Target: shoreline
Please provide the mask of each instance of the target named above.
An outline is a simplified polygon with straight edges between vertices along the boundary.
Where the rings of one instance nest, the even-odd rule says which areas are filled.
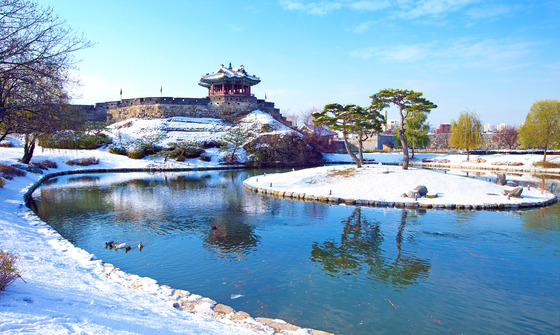
[[[398,184],[399,180],[403,173],[418,174],[415,169],[403,170],[393,167],[389,168],[384,165],[365,165],[359,169],[352,165],[343,165],[344,170],[328,167],[308,169],[316,172],[307,174],[299,173],[294,171],[281,174],[254,176],[244,181],[243,185],[248,191],[281,198],[304,201],[310,201],[331,204],[340,204],[375,207],[400,208],[409,208],[459,210],[508,210],[527,209],[552,205],[557,202],[557,196],[547,191],[541,192],[542,196],[535,195],[534,189],[523,188],[524,194],[520,197],[500,197],[506,189],[494,187],[499,193],[482,193],[475,201],[467,202],[456,199],[458,195],[452,193],[451,200],[445,198],[449,194],[441,193],[443,197],[436,195],[428,197],[411,198],[393,195],[384,198],[380,198],[366,191],[357,196],[347,196],[348,192],[339,184],[347,185],[354,178],[362,177],[354,189],[355,193],[360,194],[359,188],[393,187]],[[450,180],[450,176],[433,171],[432,175],[420,175],[415,177],[421,180],[428,181],[430,177]],[[477,180],[478,185],[474,182],[471,190],[480,185],[487,186],[496,185],[487,181]],[[346,182],[340,181],[340,172],[349,171],[353,175],[349,177],[346,172]],[[380,186],[371,180],[392,178],[386,186],[387,181],[381,181]],[[354,176],[363,173],[368,177]],[[401,176],[388,177],[395,173]],[[323,179],[330,179],[322,185]],[[294,191],[294,184],[300,191]],[[458,176],[452,176],[456,178],[463,178]],[[338,174],[337,178],[331,177]],[[372,170],[383,170],[382,172]],[[406,193],[407,189],[402,189]]]
[[[50,230],[49,235],[56,236],[61,243],[90,255],[90,260],[100,262],[107,280],[113,281],[124,287],[142,291],[153,294],[156,290],[164,293],[158,297],[165,302],[170,303],[174,309],[188,313],[211,317],[217,321],[233,327],[240,327],[268,334],[273,330],[273,334],[297,334],[302,330],[304,334],[313,335],[334,335],[325,331],[308,328],[303,328],[280,319],[261,317],[254,317],[243,311],[238,311],[227,305],[182,289],[175,289],[165,284],[161,285],[155,280],[149,277],[141,277],[132,273],[127,273],[111,264],[96,258],[94,254],[75,246],[63,237],[53,228],[38,217],[30,206],[32,200],[32,193],[41,186],[44,181],[61,176],[95,173],[161,172],[178,172],[224,170],[238,170],[246,168],[239,166],[206,166],[204,167],[178,168],[157,168],[149,167],[145,168],[83,169],[61,171],[45,174],[26,189],[22,189],[24,202],[31,216],[39,220],[42,224],[33,224]]]
[[[50,226],[38,218],[32,210],[24,206],[23,198],[28,199],[33,191],[44,181],[57,176],[76,174],[132,172],[166,172],[241,169],[245,168],[240,166],[217,166],[216,161],[209,164],[195,160],[182,163],[146,159],[136,160],[99,151],[46,150],[36,153],[36,160],[53,159],[59,161],[59,167],[52,172],[46,171],[44,175],[29,173],[25,176],[9,180],[2,190],[4,201],[0,205],[0,226],[6,238],[0,247],[5,250],[20,255],[18,263],[27,284],[19,280],[2,293],[2,298],[7,298],[11,303],[0,302],[4,313],[0,317],[0,323],[7,327],[29,331],[41,329],[60,330],[59,320],[45,322],[40,320],[55,318],[45,312],[46,306],[58,306],[46,308],[56,313],[68,315],[78,321],[71,321],[69,325],[99,333],[110,333],[116,330],[135,332],[143,332],[141,324],[160,325],[155,319],[175,320],[175,324],[165,323],[161,331],[165,333],[174,333],[173,329],[187,324],[190,333],[224,333],[222,327],[226,327],[228,333],[237,334],[272,333],[284,326],[294,330],[281,331],[287,334],[330,334],[325,332],[306,328],[298,331],[296,327],[281,320],[253,318],[244,314],[239,314],[234,318],[246,318],[247,322],[230,320],[237,313],[210,299],[158,284],[151,278],[129,274],[97,259],[90,253],[73,245],[62,237]],[[71,167],[63,163],[67,158],[88,157],[93,155],[99,157],[102,163],[96,168]],[[115,309],[110,320],[93,317],[93,321],[80,321],[80,313],[88,313]],[[126,314],[131,305],[145,309],[137,320],[128,320]],[[11,154],[3,157],[2,163],[14,162],[21,154],[12,148],[4,152]],[[201,313],[185,312],[176,308],[174,304],[203,311]],[[64,282],[73,278],[70,288],[60,287],[60,281]],[[19,326],[15,320],[24,319],[29,321],[27,326]],[[115,301],[104,302],[113,294],[119,298]],[[60,301],[72,301],[67,305],[60,305]],[[212,310],[208,305],[214,305],[219,311]],[[44,287],[50,295],[45,297]],[[473,169],[467,165],[459,168]]]

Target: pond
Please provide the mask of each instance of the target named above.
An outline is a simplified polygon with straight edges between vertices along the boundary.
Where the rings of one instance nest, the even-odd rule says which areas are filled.
[[[193,292],[257,316],[280,318],[300,326],[344,334],[444,333],[523,333],[546,334],[556,333],[560,326],[560,205],[524,211],[469,211],[411,210],[333,205],[274,198],[250,192],[242,188],[242,181],[260,171],[198,171],[179,173],[90,174],[59,177],[48,181],[33,194],[37,214],[73,244],[128,272],[156,279],[159,283]],[[130,252],[106,249],[104,243],[113,240],[134,246]],[[146,246],[141,251],[135,246],[141,242]]]

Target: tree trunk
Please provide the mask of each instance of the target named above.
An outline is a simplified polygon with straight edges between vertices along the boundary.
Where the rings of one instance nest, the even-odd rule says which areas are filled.
[[[467,151],[467,162],[469,162],[470,152],[468,148]]]
[[[544,148],[543,163],[543,168],[545,163],[546,163],[547,147],[546,145]]]
[[[411,147],[411,157],[413,160],[414,157],[414,152],[415,154],[414,150],[414,147]]]
[[[362,167],[364,163],[363,154],[363,143],[362,136],[363,135],[359,134],[358,142],[359,156],[360,164]]]
[[[399,134],[401,142],[403,149],[403,170],[408,170],[409,163],[409,159],[408,146],[404,135],[405,131],[403,129],[403,125],[401,125],[401,127],[399,130]]]
[[[5,138],[9,133],[9,129],[8,129],[1,135],[0,140],[0,142],[4,140]]]
[[[24,150],[24,154],[21,160],[22,164],[29,164],[30,161],[33,156],[33,154],[35,146],[36,139],[36,135],[32,135],[26,134],[25,137]]]
[[[354,161],[356,164],[359,169],[361,166],[361,162],[351,150],[349,146],[349,145],[346,132],[344,130],[343,132],[343,139],[345,146],[346,149],[348,153]]]

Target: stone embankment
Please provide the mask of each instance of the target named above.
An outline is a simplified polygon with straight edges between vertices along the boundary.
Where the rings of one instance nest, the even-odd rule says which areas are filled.
[[[276,197],[304,201],[311,201],[332,204],[342,204],[359,206],[380,207],[435,209],[440,209],[453,210],[457,209],[462,210],[514,210],[524,208],[542,207],[556,203],[557,199],[556,197],[549,199],[539,199],[539,200],[516,203],[496,203],[474,204],[435,204],[419,201],[382,201],[362,199],[343,198],[327,196],[318,196],[310,194],[280,191],[269,188],[262,188],[252,187],[244,183],[244,187],[253,192]]]
[[[267,332],[273,331],[278,334],[289,334],[301,330],[305,330],[306,334],[315,335],[332,335],[331,333],[307,328],[302,328],[279,319],[275,319],[260,317],[253,318],[248,313],[241,311],[237,311],[231,307],[217,302],[209,298],[203,297],[185,290],[174,289],[166,285],[158,285],[152,278],[143,278],[136,275],[127,273],[115,267],[109,263],[104,263],[104,272],[108,279],[113,280],[124,286],[134,289],[141,289],[167,300],[175,308],[186,312],[209,316],[213,317],[225,323],[235,326],[241,326],[260,331]]]

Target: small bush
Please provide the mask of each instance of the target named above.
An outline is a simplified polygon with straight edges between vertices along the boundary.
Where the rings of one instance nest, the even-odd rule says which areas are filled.
[[[134,147],[127,150],[127,157],[131,158],[132,159],[141,159],[145,157],[146,155],[146,153],[144,147]]]
[[[44,148],[67,149],[96,149],[102,146],[112,143],[112,140],[104,134],[86,134],[78,132],[66,131],[51,135],[41,136],[39,139],[39,145]]]
[[[4,291],[6,287],[13,283],[17,278],[21,277],[20,273],[16,266],[17,255],[12,254],[3,250],[0,250],[0,291]]]
[[[48,168],[58,168],[57,163],[49,160],[45,160],[41,162],[42,164]]]
[[[0,178],[0,188],[2,188],[6,183],[6,182],[1,176]]]
[[[0,142],[0,147],[10,148],[14,146],[13,145],[12,142],[4,140]]]
[[[201,142],[201,145],[203,149],[214,148],[219,148],[220,146],[220,142],[215,140],[207,140],[209,141],[205,141]]]
[[[211,161],[211,156],[206,153],[202,153],[200,156],[200,158],[202,161],[209,162]]]
[[[121,144],[113,144],[109,146],[109,152],[115,154],[122,155],[126,155],[127,153],[127,149]]]
[[[12,180],[15,176],[25,176],[26,172],[18,168],[11,166],[3,164],[0,164],[0,175],[6,179]]]
[[[189,143],[180,143],[178,144],[171,144],[170,146],[169,157],[176,160],[181,162],[185,160],[185,159],[194,158],[200,157],[205,151],[197,144]]]
[[[41,162],[37,162],[33,161],[29,163],[38,167],[43,170],[47,170],[50,168],[57,168],[57,166],[56,162],[53,162],[49,160],[45,160]]]
[[[99,163],[99,159],[94,157],[89,157],[91,158],[83,158],[79,159],[69,160],[65,162],[68,165],[74,166],[72,165],[85,166],[94,165]]]

